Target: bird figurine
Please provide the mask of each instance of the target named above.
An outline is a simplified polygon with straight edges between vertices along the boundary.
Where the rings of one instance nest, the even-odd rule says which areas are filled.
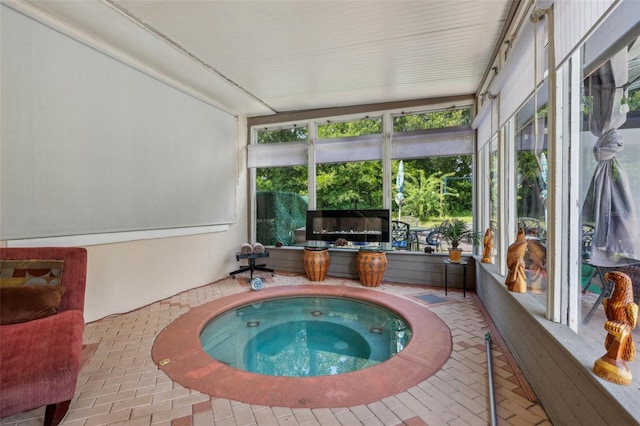
[[[625,362],[635,359],[635,347],[631,333],[637,323],[638,305],[634,303],[632,281],[628,275],[619,271],[613,271],[605,273],[605,279],[613,285],[613,292],[610,297],[603,299],[603,306],[607,320],[603,326],[608,333],[605,339],[605,347],[607,353],[594,362],[593,373],[608,381],[618,384],[627,385],[631,383],[632,375]]]
[[[505,282],[509,291],[522,293],[526,293],[527,289],[527,281],[525,273],[525,265],[523,259],[527,249],[527,242],[525,236],[524,230],[520,227],[515,242],[508,247],[507,254],[507,261],[508,273]]]
[[[494,240],[494,233],[491,228],[487,228],[483,241],[484,245],[483,257],[481,259],[481,263],[493,263],[491,255],[493,250]]]

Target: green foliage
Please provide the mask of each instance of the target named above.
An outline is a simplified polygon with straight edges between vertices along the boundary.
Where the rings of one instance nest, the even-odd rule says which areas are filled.
[[[467,124],[471,123],[470,111],[467,107],[460,109],[453,109],[440,111],[436,111],[417,114],[411,114],[394,117],[393,122],[393,128],[394,132],[399,132],[417,130],[423,130],[450,127]]]
[[[629,91],[627,101],[629,106],[629,110],[632,111],[636,111],[640,110],[640,89],[638,89],[631,91],[632,90]]]
[[[381,119],[368,119],[344,122],[332,122],[323,125],[319,125],[317,131],[318,137],[324,139],[345,137],[375,134],[379,134],[382,133],[382,123]]]
[[[258,132],[258,143],[260,144],[279,143],[301,141],[306,141],[308,136],[307,127],[292,127],[288,128],[273,130],[263,130]]]
[[[621,100],[621,104],[627,104],[630,111],[640,111],[640,89],[633,89],[628,92]],[[588,115],[592,113],[594,108],[593,104],[594,100],[594,96],[585,93],[583,96],[583,109],[582,111],[584,115]],[[584,88],[586,91],[587,87]]]
[[[405,171],[405,199],[402,211],[411,216],[417,217],[421,220],[426,220],[428,216],[436,216],[442,218],[445,214],[445,198],[460,196],[455,190],[444,193],[444,178],[455,175],[452,173],[448,173],[436,172],[426,177],[425,170],[417,170],[418,177],[413,176],[414,173],[408,174]]]
[[[322,164],[317,167],[316,193],[317,209],[377,209],[382,207],[382,166],[380,161],[368,161],[366,162],[356,162],[332,164]]]
[[[257,240],[263,244],[272,245],[279,241],[286,245],[291,245],[295,243],[295,230],[305,226],[306,222],[306,212],[308,208],[308,201],[299,195],[291,193],[271,191],[260,191],[256,193],[257,215]]]
[[[447,215],[454,215],[458,216],[470,212],[472,207],[472,159],[470,155],[460,156],[436,157],[404,161],[405,179],[405,199],[402,209],[403,215],[418,217],[424,222],[428,216],[441,218]],[[397,213],[398,206],[395,202],[393,207]],[[397,170],[394,170],[394,177],[397,176]]]
[[[542,188],[540,181],[540,175],[541,171],[539,161],[536,153],[532,151],[518,151],[516,161],[517,179],[517,211],[519,216],[539,217],[544,216],[544,201],[541,195]]]
[[[418,217],[423,221],[432,216],[440,218],[449,215],[468,214],[471,210],[472,188],[472,155],[459,156],[433,157],[405,161],[405,201],[402,208],[403,214]],[[318,164],[316,170],[316,204],[318,209],[373,209],[382,208],[383,198],[383,178],[381,161],[361,161],[330,164]],[[308,195],[307,166],[261,168],[256,170],[258,191],[275,191],[291,193],[303,196]],[[471,121],[469,108],[462,108],[416,114],[410,114],[394,117],[393,132],[441,128],[467,124]],[[331,122],[318,126],[318,138],[326,139],[383,133],[381,118],[366,118],[361,120],[345,122]],[[291,128],[259,131],[258,143],[282,143],[308,140],[307,128]],[[393,202],[396,213],[398,206]],[[284,237],[278,237],[284,243]]]
[[[307,166],[294,166],[290,167],[270,168],[256,168],[256,185],[258,191],[275,191],[290,192],[306,197],[308,189],[307,178]]]
[[[440,229],[440,233],[445,240],[447,240],[452,248],[457,248],[462,240],[466,238],[471,240],[474,245],[478,245],[481,239],[480,234],[467,227],[467,224],[462,220],[458,218],[453,218],[443,223]]]
[[[270,168],[256,168],[256,186],[258,191],[274,191],[289,192],[303,196],[308,195],[307,172],[307,165],[303,166],[280,167]],[[258,132],[258,143],[262,144],[275,143],[283,143],[299,141],[303,141],[307,139],[307,131],[306,127],[293,127],[284,129],[272,130],[266,130]]]
[[[321,164],[317,165],[316,186],[317,209],[374,209],[382,207],[382,165],[380,161],[361,161],[329,164]],[[382,121],[378,118],[372,119],[366,118],[361,120],[344,122],[333,122],[318,126],[318,137],[324,139],[375,134],[380,134],[382,130]]]

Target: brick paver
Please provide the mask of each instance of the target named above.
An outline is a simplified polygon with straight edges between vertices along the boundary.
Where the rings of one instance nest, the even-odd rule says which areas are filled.
[[[155,338],[168,324],[191,308],[224,296],[251,290],[245,279],[239,276],[187,291],[128,313],[112,316],[86,325],[85,344],[97,343],[97,347],[81,370],[75,396],[63,425],[76,426],[105,425],[228,426],[313,425],[328,426],[351,425],[485,425],[490,422],[487,371],[484,335],[493,329],[473,295],[463,298],[462,293],[453,290],[445,297],[442,289],[384,282],[377,290],[415,301],[431,310],[452,329],[453,352],[440,371],[418,385],[397,394],[366,405],[317,409],[297,409],[257,406],[221,398],[214,398],[172,382],[151,360],[151,350]],[[496,341],[491,341],[498,417],[501,423],[523,425],[551,425],[544,411],[536,401],[506,348]],[[0,426],[23,426],[42,423],[44,408],[0,419]],[[266,286],[297,285],[309,283],[304,275],[276,273],[275,277],[262,277]],[[360,286],[359,282],[349,279],[328,277],[322,285]],[[443,301],[428,303],[416,297],[430,294],[439,296]]]

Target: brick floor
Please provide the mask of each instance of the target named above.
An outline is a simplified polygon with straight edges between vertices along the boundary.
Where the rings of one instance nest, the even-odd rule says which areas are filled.
[[[206,286],[187,291],[128,313],[108,317],[86,325],[84,343],[98,345],[81,370],[75,395],[63,425],[81,426],[98,425],[234,426],[253,425],[417,425],[488,425],[490,421],[485,334],[491,333],[492,362],[498,421],[502,424],[527,425],[550,425],[548,418],[504,345],[472,292],[463,298],[462,293],[453,290],[445,297],[443,289],[386,282],[371,291],[381,291],[411,300],[428,308],[445,322],[451,330],[454,351],[439,372],[417,385],[397,394],[369,404],[349,407],[315,409],[259,406],[222,398],[214,398],[173,382],[151,361],[151,349],[155,338],[168,324],[191,308],[221,297],[251,290],[245,278],[240,274],[236,280],[228,278]],[[28,426],[42,424],[44,408],[0,419],[0,426]],[[266,286],[298,285],[308,283],[304,275],[276,273],[274,277],[263,277]],[[356,280],[328,277],[322,285],[361,286]],[[417,296],[437,295],[432,304]]]

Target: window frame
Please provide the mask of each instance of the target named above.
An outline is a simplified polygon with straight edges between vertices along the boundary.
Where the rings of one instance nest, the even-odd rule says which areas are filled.
[[[309,209],[317,209],[317,190],[316,177],[318,161],[319,147],[330,144],[343,144],[345,148],[353,144],[381,143],[380,159],[383,172],[383,209],[392,209],[392,160],[399,159],[424,158],[430,155],[438,154],[442,157],[442,147],[446,149],[446,155],[471,155],[473,174],[477,173],[475,146],[475,135],[470,125],[406,132],[393,132],[393,117],[403,114],[414,114],[435,112],[453,108],[458,109],[468,108],[470,117],[474,114],[472,98],[465,102],[459,102],[454,105],[426,105],[410,110],[392,110],[372,111],[360,114],[349,114],[324,117],[317,117],[287,122],[275,122],[268,127],[261,125],[252,125],[249,129],[250,142],[247,149],[248,153],[256,149],[255,146],[260,145],[261,154],[266,154],[270,150],[277,150],[279,143],[257,144],[258,132],[267,129],[276,129],[293,125],[306,126],[308,138],[306,142],[306,162],[308,170],[308,189]],[[372,119],[380,116],[382,120],[382,134],[367,135],[333,139],[319,139],[317,126],[331,122],[344,122],[359,119]],[[257,229],[257,212],[255,201],[257,188],[256,179],[256,168],[248,162],[249,189],[251,198],[249,209],[249,229],[252,240],[255,240]],[[412,157],[394,149],[394,138],[397,145],[403,142],[416,143],[416,137],[421,146],[420,156]],[[475,178],[472,187],[472,203],[474,228],[478,226],[478,219],[475,208],[477,196],[476,196]],[[300,165],[300,163],[292,164],[278,162],[273,165],[282,166]],[[291,147],[302,142],[282,142]],[[455,144],[450,142],[452,137],[457,141],[464,142]],[[448,144],[442,141],[449,138]],[[452,146],[458,148],[451,151]],[[263,163],[260,167],[266,167]]]

